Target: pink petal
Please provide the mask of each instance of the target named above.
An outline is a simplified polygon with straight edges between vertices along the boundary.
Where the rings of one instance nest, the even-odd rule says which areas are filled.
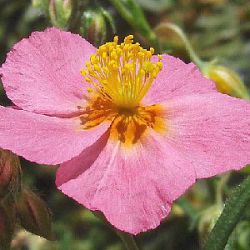
[[[212,176],[233,169],[240,169],[250,162],[250,104],[246,101],[230,97],[225,94],[213,94],[195,95],[183,97],[177,99],[166,103],[167,117],[169,130],[168,139],[172,144],[175,149],[187,156],[192,160],[196,170],[197,178],[203,178]]]
[[[144,103],[150,104],[154,104],[163,102],[179,96],[181,96],[193,94],[214,92],[216,91],[215,84],[211,81],[205,78],[200,72],[196,65],[192,63],[186,64],[179,59],[168,55],[164,55],[162,60],[163,64],[163,68],[162,70],[154,81],[147,94],[143,99]],[[157,60],[155,55],[154,60]]]
[[[60,186],[66,182],[70,181],[72,179],[76,178],[80,175],[91,166],[96,159],[104,148],[107,142],[107,140],[109,135],[108,131],[100,137],[94,144],[87,148],[78,156],[60,165],[60,166],[57,172],[56,179],[56,186]]]
[[[80,36],[69,32],[64,32],[54,28],[50,28],[42,32],[33,32],[28,39],[24,39],[17,43],[7,57],[6,61],[2,66],[1,72],[3,84],[9,98],[18,106],[25,110],[32,111],[44,114],[58,114],[63,115],[77,111],[77,107],[82,101],[87,84],[83,79],[80,70],[85,66],[85,62],[91,54],[95,53],[95,48]]]
[[[87,130],[80,130],[80,121],[76,118],[71,119],[67,118],[59,118],[36,114],[21,110],[17,110],[0,106],[0,146],[1,148],[10,150],[19,155],[31,161],[44,164],[58,164],[66,161],[76,156],[81,153],[81,151],[93,144],[99,137],[103,135],[108,128],[109,124],[108,123],[104,123],[95,128]]]
[[[85,150],[81,155],[61,166],[58,171],[57,178],[57,183],[58,187],[62,192],[71,197],[86,207],[92,210],[99,210],[103,212],[109,222],[119,229],[130,233],[135,234],[157,227],[162,219],[168,215],[171,209],[171,203],[178,197],[185,192],[188,187],[194,183],[195,179],[194,171],[190,171],[185,165],[191,165],[188,159],[177,152],[171,145],[167,144],[164,138],[152,131],[151,135],[144,139],[143,143],[138,145],[131,151],[126,151],[120,147],[119,142],[111,142],[110,140],[104,148],[105,140],[101,141],[91,150]],[[64,184],[62,177],[75,167],[77,170],[72,175],[72,179],[66,177]],[[95,154],[92,159],[91,154]],[[92,160],[87,160],[89,156]]]

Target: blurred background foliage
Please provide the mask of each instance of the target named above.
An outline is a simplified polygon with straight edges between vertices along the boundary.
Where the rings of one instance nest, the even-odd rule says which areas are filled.
[[[0,62],[3,63],[7,53],[15,43],[35,30],[42,30],[49,26],[54,25],[66,30],[77,32],[97,46],[113,38],[115,33],[122,38],[129,34],[135,34],[137,40],[145,46],[155,46],[158,52],[166,52],[180,57],[186,61],[190,61],[190,56],[181,38],[172,29],[166,29],[165,23],[174,24],[183,31],[196,54],[203,60],[210,61],[215,60],[222,65],[229,67],[240,75],[246,85],[250,86],[250,2],[246,0],[139,0],[133,5],[134,1],[126,0],[119,1],[111,0],[88,1],[80,0],[65,1],[63,6],[60,0],[0,0]],[[43,238],[25,231],[21,226],[17,226],[12,243],[12,249],[19,250],[122,250],[123,246],[114,231],[91,213],[57,191],[54,183],[56,167],[42,166],[36,165],[21,159],[21,164],[23,172],[23,183],[28,186],[44,200],[51,211],[53,224],[52,228],[54,241],[48,241]],[[146,250],[199,250],[208,233],[212,228],[222,209],[225,198],[230,194],[231,188],[237,185],[250,172],[247,168],[240,173],[233,173],[201,181],[189,190],[186,195],[179,199],[174,206],[171,215],[155,230],[135,237],[139,244]],[[240,222],[231,236],[226,250],[250,250],[250,209],[247,209]],[[0,89],[0,104],[5,106],[11,104],[4,92],[1,84]],[[130,11],[121,13],[119,7],[119,2],[126,4]]]

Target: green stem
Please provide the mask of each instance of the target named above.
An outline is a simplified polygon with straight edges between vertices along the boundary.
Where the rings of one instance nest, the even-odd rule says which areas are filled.
[[[231,175],[230,171],[229,173],[224,174],[221,178],[218,184],[217,183],[216,192],[216,203],[219,205],[223,205],[223,197],[225,185],[226,185],[230,177],[230,173]]]
[[[162,29],[167,29],[172,31],[180,38],[184,45],[186,50],[188,53],[191,60],[201,69],[204,65],[204,63],[199,57],[194,50],[192,46],[182,29],[177,26],[177,25],[170,23],[162,23],[156,27],[155,30],[156,32]]]
[[[117,0],[110,0],[110,1],[113,5],[118,11],[122,16],[129,24],[133,24],[133,17],[130,11],[126,8],[122,2],[123,1]]]
[[[133,236],[127,233],[120,231],[116,230],[116,232],[123,242],[125,247],[126,247],[127,250],[139,250],[139,247],[137,245]]]
[[[224,250],[224,249],[231,234],[236,226],[242,215],[246,207],[250,201],[250,176],[243,181],[241,185],[236,188],[235,189],[232,194],[226,202],[225,207],[222,213],[210,234],[206,243],[203,250]]]
[[[143,36],[153,45],[156,50],[159,50],[159,43],[157,38],[154,32],[151,28],[145,16],[143,11],[139,5],[135,0],[127,0],[123,2],[124,1],[116,0],[110,0],[111,4],[115,7],[122,17],[136,30]]]

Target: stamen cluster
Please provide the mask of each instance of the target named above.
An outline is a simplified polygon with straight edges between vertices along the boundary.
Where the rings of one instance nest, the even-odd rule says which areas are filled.
[[[150,62],[154,51],[153,47],[148,50],[142,48],[139,43],[133,43],[133,35],[125,36],[124,43],[118,44],[118,37],[115,35],[113,42],[109,42],[101,46],[97,50],[96,54],[90,57],[90,62],[86,62],[86,69],[83,69],[81,72],[87,82],[91,83],[91,88],[89,88],[89,92],[96,92],[104,97],[109,99],[112,103],[119,107],[126,108],[133,108],[139,105],[140,102],[145,95],[152,84],[152,83],[162,68],[161,56],[158,55],[158,62]]]

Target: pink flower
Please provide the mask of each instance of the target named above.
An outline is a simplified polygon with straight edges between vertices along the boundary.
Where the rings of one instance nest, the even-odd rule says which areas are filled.
[[[116,228],[134,234],[157,227],[162,219],[170,213],[172,203],[200,178],[206,178],[233,169],[239,169],[250,162],[250,105],[245,101],[216,92],[213,82],[203,77],[194,64],[187,64],[176,58],[166,55],[152,57],[153,49],[146,51],[137,44],[133,44],[132,37],[128,36],[120,46],[116,39],[102,46],[97,50],[80,36],[51,28],[43,32],[35,32],[28,38],[17,43],[9,54],[1,69],[2,80],[8,96],[19,109],[0,107],[0,146],[37,163],[50,164],[61,164],[57,173],[56,184],[61,191],[89,209],[102,211],[106,217]],[[84,71],[84,64],[90,60]]]

